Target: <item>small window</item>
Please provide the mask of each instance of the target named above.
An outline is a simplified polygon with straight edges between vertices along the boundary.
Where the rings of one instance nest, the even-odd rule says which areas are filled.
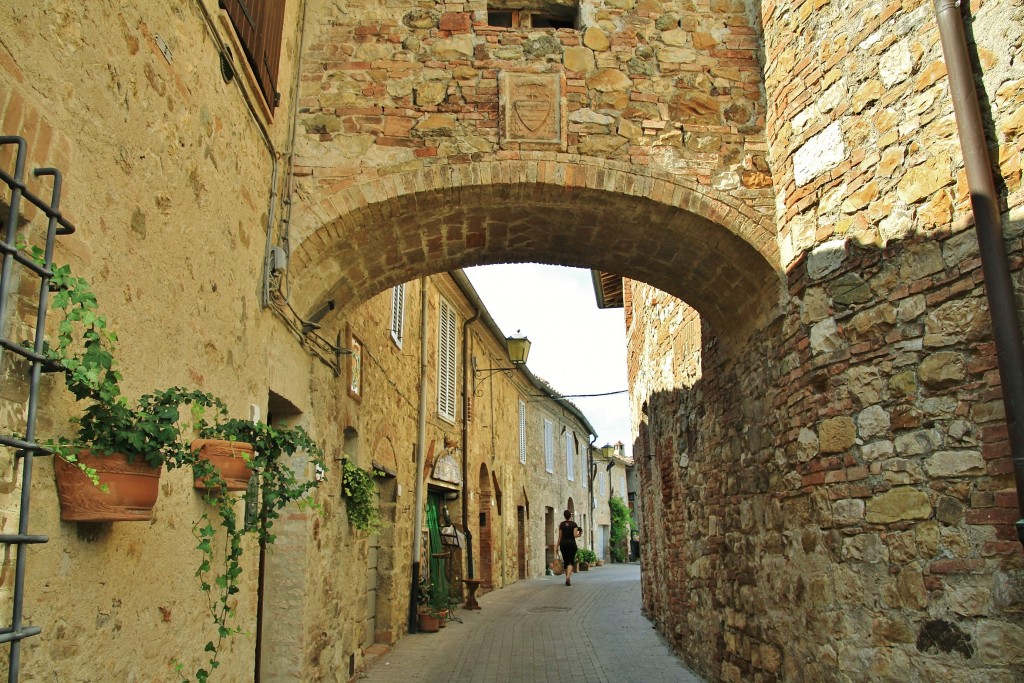
[[[519,429],[519,455],[521,464],[526,464],[526,407],[525,402],[519,401],[518,407]]]
[[[573,29],[577,27],[578,7],[574,5],[563,7],[553,7],[539,0],[528,0],[524,3],[518,3],[518,8],[509,7],[507,2],[497,0],[492,4],[488,4],[488,25],[494,27],[520,29],[541,28],[564,29]]]
[[[488,7],[488,25],[493,27],[508,28],[519,28],[519,22],[518,11],[506,10],[495,10]]]
[[[404,314],[405,292],[405,284],[401,284],[393,288],[392,295],[391,326],[391,338],[398,347],[401,349],[404,335]]]
[[[554,473],[554,433],[553,424],[550,420],[544,419],[544,439],[545,461],[545,468],[547,472]]]

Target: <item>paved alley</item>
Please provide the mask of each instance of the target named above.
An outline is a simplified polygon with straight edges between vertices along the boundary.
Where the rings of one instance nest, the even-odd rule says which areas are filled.
[[[437,632],[408,635],[373,664],[363,680],[375,683],[698,683],[702,681],[675,657],[641,611],[640,568],[637,564],[606,565],[573,575],[573,586],[566,587],[562,576],[552,576],[518,582],[507,588],[489,593],[478,599],[483,610],[455,612],[465,623],[454,622]]]

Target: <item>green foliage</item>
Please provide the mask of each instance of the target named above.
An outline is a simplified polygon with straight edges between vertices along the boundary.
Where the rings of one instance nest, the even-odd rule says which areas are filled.
[[[374,482],[374,476],[384,476],[377,471],[369,472],[360,468],[350,460],[346,459],[342,463],[342,490],[346,503],[346,507],[349,521],[356,529],[373,533],[379,530],[384,525],[376,499],[376,486]]]
[[[96,455],[124,454],[130,461],[141,458],[154,468],[166,464],[170,470],[188,460],[191,450],[181,426],[181,407],[190,404],[193,423],[201,422],[204,410],[212,408],[221,416],[226,410],[223,402],[206,392],[173,387],[141,396],[133,405],[122,394],[120,386],[121,377],[114,355],[118,336],[108,329],[107,317],[98,313],[98,301],[86,280],[72,275],[69,265],[54,267],[51,286],[54,291],[52,307],[64,314],[57,327],[56,343],[45,348],[46,357],[62,369],[66,387],[78,401],[88,401],[82,415],[73,419],[77,427],[77,437],[73,439],[61,438],[51,444],[58,455],[77,465],[96,483],[96,474],[77,460],[76,453],[86,448]],[[43,264],[43,251],[37,247],[30,247],[29,253],[38,263]]]
[[[219,653],[224,640],[242,632],[231,622],[236,613],[230,607],[232,596],[238,593],[242,570],[243,540],[247,532],[256,533],[261,548],[265,548],[276,540],[271,529],[285,507],[294,502],[302,509],[319,509],[319,505],[312,500],[310,493],[319,483],[317,477],[325,468],[322,450],[301,427],[283,428],[235,419],[228,419],[201,429],[201,436],[251,443],[255,450],[251,464],[260,494],[260,511],[258,524],[250,530],[239,524],[236,513],[236,500],[230,496],[225,483],[213,465],[193,454],[192,463],[194,475],[208,483],[206,498],[217,514],[224,533],[223,560],[218,566],[219,573],[214,574],[213,569],[218,552],[213,545],[218,533],[206,513],[192,527],[202,559],[195,575],[200,581],[200,589],[207,595],[209,611],[216,627],[217,638],[206,643],[204,651],[210,653],[209,670],[200,668],[194,673],[197,683],[206,683],[212,671],[219,666]],[[305,481],[299,478],[293,468],[293,456],[298,454],[312,467],[315,477]],[[182,681],[189,681],[178,669]]]
[[[590,564],[596,563],[597,559],[598,559],[596,554],[593,550],[586,548],[578,548],[576,555],[577,562],[584,562]]]
[[[301,427],[281,428],[228,418],[224,401],[206,392],[173,387],[141,396],[133,405],[121,394],[120,375],[114,355],[118,336],[108,329],[107,317],[99,314],[97,301],[86,279],[73,276],[68,265],[53,269],[53,307],[63,313],[54,345],[45,348],[47,358],[62,370],[66,386],[78,401],[88,401],[81,415],[71,421],[77,425],[77,439],[59,439],[51,444],[56,454],[77,465],[99,486],[96,472],[79,462],[75,453],[86,449],[97,455],[124,454],[130,459],[143,458],[150,466],[172,469],[191,465],[194,477],[206,481],[209,488],[205,496],[223,532],[223,548],[215,547],[219,535],[209,513],[204,513],[192,526],[201,560],[195,574],[206,597],[217,635],[204,646],[209,666],[198,668],[193,675],[198,683],[205,683],[220,665],[219,653],[224,640],[242,631],[233,624],[232,596],[238,594],[245,533],[254,532],[262,549],[274,542],[273,525],[287,506],[296,502],[300,509],[319,508],[310,496],[325,468],[322,450]],[[259,523],[250,531],[237,521],[236,502],[213,464],[194,453],[188,436],[197,430],[204,437],[250,442],[256,450],[251,464],[261,497]],[[297,454],[313,467],[314,479],[301,480],[291,458]],[[43,264],[43,250],[34,247],[27,250],[38,263]],[[183,425],[181,409],[190,405],[190,423]],[[189,681],[180,662],[174,668],[183,681]]]
[[[628,557],[628,539],[631,531],[632,521],[628,507],[620,498],[612,497],[609,501],[611,516],[610,551],[614,562],[625,562]]]

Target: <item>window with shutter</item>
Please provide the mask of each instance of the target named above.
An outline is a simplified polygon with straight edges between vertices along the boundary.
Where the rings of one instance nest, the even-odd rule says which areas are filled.
[[[456,335],[456,315],[453,307],[446,300],[441,299],[439,310],[438,374],[438,410],[439,416],[452,422],[456,419],[457,340]]]
[[[545,461],[545,468],[547,472],[554,473],[554,435],[553,424],[550,420],[544,419],[544,439]]]
[[[574,443],[575,439],[574,435],[571,431],[567,431],[566,436],[565,445],[567,473],[567,477],[569,481],[574,481],[575,471],[575,450]]]
[[[519,401],[519,452],[520,462],[525,465],[526,463],[526,406],[523,401]]]
[[[220,0],[220,4],[227,12],[244,49],[246,58],[255,75],[268,105],[272,111],[278,104],[277,86],[282,38],[285,0]]]
[[[393,288],[392,297],[391,326],[391,336],[396,345],[401,349],[404,335],[404,312],[405,290],[405,284],[401,284]]]

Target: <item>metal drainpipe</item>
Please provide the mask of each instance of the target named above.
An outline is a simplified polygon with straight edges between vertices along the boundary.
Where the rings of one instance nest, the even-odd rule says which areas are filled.
[[[957,126],[966,170],[988,301],[991,313],[994,338],[1002,388],[1020,517],[1016,524],[1018,539],[1024,545],[1024,352],[1003,234],[997,196],[965,33],[960,0],[935,0],[937,19]]]
[[[474,306],[474,315],[465,321],[463,327],[463,391],[464,405],[462,417],[462,469],[463,475],[462,498],[462,518],[466,542],[467,578],[471,579],[475,578],[474,569],[472,543],[472,535],[470,530],[468,496],[468,444],[470,396],[469,392],[470,374],[472,370],[469,360],[469,328],[480,316],[480,310]]]
[[[423,478],[425,467],[425,452],[426,422],[428,354],[427,333],[428,302],[426,278],[420,278],[421,296],[421,323],[420,327],[421,341],[421,357],[418,428],[416,455],[415,504],[414,517],[412,570],[408,628],[410,633],[418,632],[417,611],[420,570],[420,559],[422,548],[422,534],[424,493]]]

